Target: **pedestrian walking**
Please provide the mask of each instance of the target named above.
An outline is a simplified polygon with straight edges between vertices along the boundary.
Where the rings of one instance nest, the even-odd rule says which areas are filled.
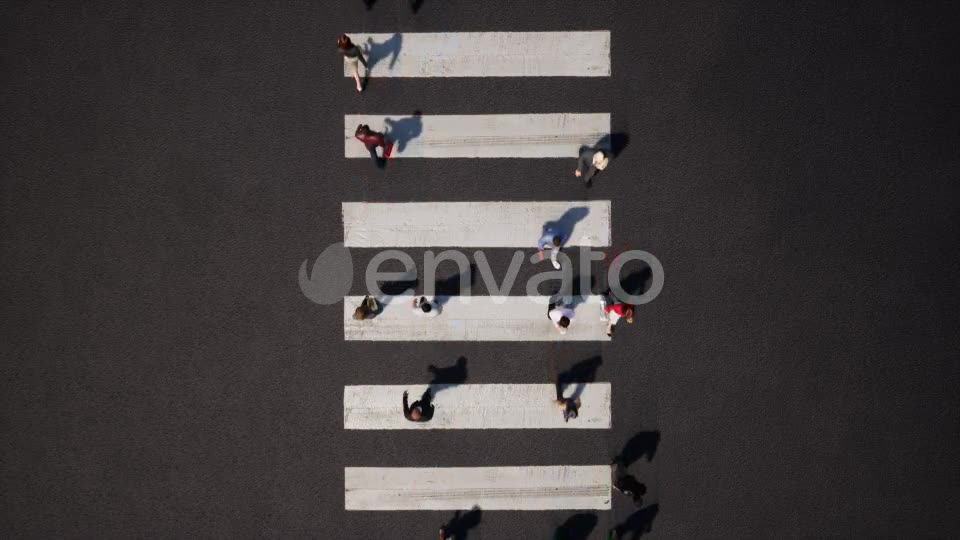
[[[542,261],[544,256],[543,254],[546,249],[550,249],[550,259],[554,268],[559,270],[561,266],[557,259],[563,243],[565,239],[552,227],[546,227],[541,238],[538,243],[538,250],[539,260]]]
[[[547,315],[557,329],[561,334],[565,334],[574,315],[573,310],[565,305],[562,298],[555,302],[549,304]]]
[[[355,132],[355,138],[365,145],[376,165],[381,168],[385,167],[386,161],[390,156],[393,146],[393,142],[388,140],[383,133],[378,132],[371,130],[369,126],[364,124],[359,124]],[[377,154],[377,147],[382,147],[382,157]]]
[[[408,392],[403,392],[403,414],[406,419],[413,422],[426,422],[431,420],[433,416],[435,408],[432,404],[432,396],[431,392],[428,388],[419,400],[415,401],[412,405],[408,405]]]
[[[601,301],[602,313],[601,318],[608,321],[607,331],[607,335],[612,337],[614,326],[618,323],[621,318],[626,319],[628,324],[633,324],[634,306],[617,300],[605,294]]]
[[[611,462],[613,480],[612,485],[615,490],[631,498],[636,507],[642,507],[642,498],[646,493],[646,486],[638,481],[636,478],[625,471],[622,464],[619,460],[615,459]]]
[[[366,296],[361,303],[356,309],[353,315],[353,319],[358,320],[364,320],[373,318],[380,311],[380,307],[376,299],[371,296]]]
[[[587,186],[591,185],[592,180],[598,171],[603,171],[609,163],[609,158],[604,151],[588,147],[583,147],[580,151],[577,168],[575,171],[575,177],[582,177]]]
[[[574,399],[560,397],[555,400],[555,404],[563,411],[564,421],[568,422],[570,418],[576,419],[578,416],[578,411],[582,401],[578,398]]]
[[[421,297],[413,299],[413,310],[416,315],[431,318],[438,316],[440,313],[441,309],[439,305],[436,301],[430,301],[425,297]]]
[[[359,73],[359,64],[363,63],[366,72],[367,67],[367,63],[360,48],[354,44],[346,34],[341,34],[337,41],[338,49],[345,59],[347,63],[352,69],[358,93],[363,91],[363,87]]]

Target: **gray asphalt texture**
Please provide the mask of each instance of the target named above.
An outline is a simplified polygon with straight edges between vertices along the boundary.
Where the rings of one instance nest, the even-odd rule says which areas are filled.
[[[958,87],[957,4],[708,2],[425,2],[415,16],[404,1],[380,0],[368,12],[360,2],[5,3],[2,16],[0,279],[3,288],[0,411],[0,537],[197,537],[432,538],[453,512],[344,512],[343,467],[604,464],[634,436],[646,453],[629,468],[648,489],[635,529],[652,538],[730,537],[956,537],[960,521],[958,309]],[[614,251],[635,248],[654,253],[665,267],[665,289],[608,343],[344,343],[339,306],[319,306],[303,297],[296,282],[299,266],[342,238],[341,201],[579,200],[612,199]],[[613,382],[614,429],[603,431],[344,432],[341,421],[343,385],[426,383],[428,364],[452,365],[460,355],[468,358],[468,383],[543,382],[579,362],[599,357],[595,380]],[[404,114],[606,112],[629,143],[588,191],[572,174],[576,160],[395,160],[384,170],[342,156],[343,113]],[[543,30],[611,29],[613,77],[606,79],[373,79],[361,96],[343,76],[334,41],[340,32]],[[596,538],[632,514],[631,502],[618,496],[613,512],[483,512],[469,538],[550,538],[563,522],[582,525],[578,538]],[[506,268],[509,251],[490,250],[498,277]]]

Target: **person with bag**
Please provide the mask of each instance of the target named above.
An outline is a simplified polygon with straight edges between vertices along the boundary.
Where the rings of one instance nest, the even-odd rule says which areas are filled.
[[[383,133],[372,131],[368,125],[362,124],[357,127],[354,137],[365,145],[376,165],[380,168],[384,167],[388,158],[389,158],[393,147],[393,142],[388,140]],[[382,158],[377,153],[377,147],[383,147],[383,152]]]
[[[600,317],[608,322],[607,331],[607,335],[612,337],[614,326],[618,323],[621,318],[624,318],[628,324],[633,324],[634,306],[617,300],[610,295],[605,294],[601,302],[602,313]]]
[[[371,296],[366,296],[361,303],[361,305],[357,307],[353,315],[353,319],[358,320],[365,320],[373,318],[379,312],[380,307],[376,299]]]
[[[583,147],[580,152],[577,169],[575,171],[575,176],[583,178],[586,185],[590,186],[594,177],[599,171],[603,171],[609,163],[609,158],[604,151],[588,147]]]

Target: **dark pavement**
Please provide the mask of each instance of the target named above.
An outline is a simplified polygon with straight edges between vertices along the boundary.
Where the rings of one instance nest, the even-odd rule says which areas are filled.
[[[368,12],[361,2],[321,2],[5,3],[2,9],[0,276],[3,284],[0,450],[3,537],[211,537],[432,538],[454,512],[344,512],[342,467],[604,464],[635,436],[649,451],[629,468],[648,489],[640,516],[621,495],[612,513],[483,511],[469,538],[548,538],[564,522],[596,537],[623,520],[653,537],[952,537],[960,528],[960,364],[958,356],[958,192],[960,133],[957,3],[808,3],[791,7],[752,3],[425,1],[415,16],[402,1],[379,0]],[[568,200],[613,199],[613,251],[636,248],[654,253],[665,266],[665,290],[608,344],[343,342],[340,305],[319,306],[305,299],[296,283],[299,266],[342,238],[341,201]],[[547,382],[553,370],[601,356],[596,379],[614,383],[612,431],[344,432],[341,418],[343,385],[426,383],[428,364],[452,365],[460,355],[468,359],[468,383]],[[588,191],[572,174],[576,160],[395,160],[382,172],[366,160],[344,160],[341,139],[344,113],[402,114],[611,112],[614,130],[629,135],[628,145]],[[362,96],[344,76],[334,42],[341,31],[532,31],[611,29],[613,76],[609,79],[373,79]],[[506,268],[509,252],[490,250],[498,278]]]

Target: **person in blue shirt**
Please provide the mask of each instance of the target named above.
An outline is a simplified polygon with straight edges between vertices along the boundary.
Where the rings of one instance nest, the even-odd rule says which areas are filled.
[[[538,243],[539,260],[543,260],[544,255],[543,254],[544,250],[550,249],[550,259],[554,268],[560,270],[560,264],[557,259],[559,253],[564,240],[564,238],[558,234],[551,228],[546,228],[543,235]]]

